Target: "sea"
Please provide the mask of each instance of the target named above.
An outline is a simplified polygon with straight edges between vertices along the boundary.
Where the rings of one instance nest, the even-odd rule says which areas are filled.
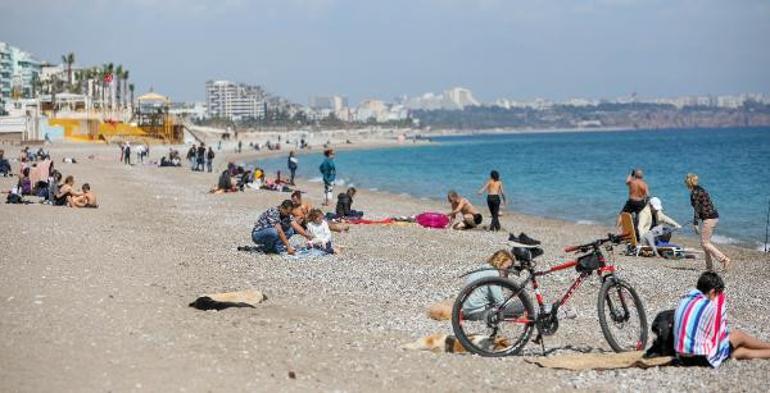
[[[431,144],[406,145],[401,148],[339,151],[335,160],[339,186],[356,186],[359,190],[384,191],[420,198],[444,201],[449,190],[456,190],[486,212],[486,201],[477,193],[493,169],[500,172],[508,199],[507,210],[587,224],[614,225],[617,214],[627,199],[627,188],[624,182],[632,168],[643,168],[651,194],[662,200],[665,213],[684,226],[683,233],[692,235],[691,223],[693,214],[684,180],[688,172],[697,173],[701,183],[709,192],[720,214],[720,220],[713,241],[764,250],[770,205],[770,128],[724,128],[720,129],[684,129],[519,133],[436,137]],[[321,181],[318,168],[323,158],[320,152],[300,156],[297,176],[317,182]],[[257,164],[271,176],[279,169],[286,175],[286,157],[261,160]]]

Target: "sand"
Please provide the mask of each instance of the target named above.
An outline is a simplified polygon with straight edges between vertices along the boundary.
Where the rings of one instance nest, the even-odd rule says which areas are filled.
[[[216,174],[190,172],[187,168],[128,167],[117,162],[117,148],[88,145],[64,145],[51,148],[59,171],[74,175],[78,186],[87,180],[99,197],[101,208],[80,210],[39,205],[0,205],[0,222],[5,233],[0,239],[0,391],[153,391],[479,391],[499,390],[674,391],[766,390],[770,361],[728,362],[717,370],[671,368],[598,372],[549,371],[524,362],[522,357],[488,359],[475,356],[403,351],[399,346],[427,334],[452,331],[449,323],[429,320],[424,312],[429,304],[455,295],[463,287],[459,275],[478,266],[494,250],[507,247],[505,232],[427,230],[414,226],[354,226],[349,233],[334,236],[343,253],[339,257],[302,260],[240,252],[235,247],[250,244],[250,231],[259,213],[286,198],[288,194],[263,191],[211,196],[206,191],[216,183]],[[724,246],[724,251],[736,261],[734,270],[726,274],[730,323],[768,340],[770,336],[767,254]],[[657,312],[675,307],[678,297],[691,287],[704,267],[703,261],[672,261],[618,256],[620,275],[635,286],[645,303],[650,322]],[[541,267],[571,257],[560,250],[566,245],[585,242],[605,235],[610,228],[551,220],[504,211],[503,227],[542,239],[546,253],[540,260]],[[610,350],[600,331],[596,315],[597,279],[584,284],[573,299],[577,319],[564,321],[556,335],[546,339],[546,346],[558,353]],[[441,203],[362,189],[354,204],[373,218],[448,209]],[[201,294],[248,289],[263,291],[269,299],[255,307],[202,312],[187,306]],[[567,272],[544,280],[544,296],[550,300],[565,290],[575,273]],[[320,183],[299,183],[316,206],[322,197]],[[216,159],[220,168],[227,159],[246,159],[227,152]],[[538,355],[540,348],[532,343],[525,348],[524,356]],[[76,156],[79,164],[60,164],[61,156]],[[0,177],[0,189],[8,190],[14,180]],[[168,149],[156,146],[151,155],[156,159]]]

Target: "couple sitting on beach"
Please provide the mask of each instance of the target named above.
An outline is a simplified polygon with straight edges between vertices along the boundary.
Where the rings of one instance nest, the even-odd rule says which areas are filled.
[[[296,206],[291,200],[285,200],[277,207],[273,207],[268,209],[260,215],[252,231],[252,239],[261,252],[294,255],[297,251],[290,243],[291,236],[297,234],[307,238],[308,249],[316,249],[328,254],[334,254],[335,250],[332,246],[331,231],[329,225],[324,219],[323,213],[318,209],[311,209],[303,221],[306,225],[305,229],[294,217],[292,213]]]

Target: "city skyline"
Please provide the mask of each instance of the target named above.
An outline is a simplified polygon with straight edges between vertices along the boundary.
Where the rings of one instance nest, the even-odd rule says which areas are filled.
[[[76,52],[78,64],[122,63],[130,69],[141,93],[152,87],[178,101],[203,101],[205,80],[224,79],[263,86],[268,90],[302,104],[312,96],[342,95],[357,103],[369,97],[388,100],[405,95],[412,97],[461,85],[471,90],[482,103],[501,98],[531,99],[539,97],[560,101],[575,97],[606,98],[625,96],[635,92],[644,97],[670,97],[688,95],[721,95],[770,92],[770,54],[764,48],[764,37],[770,36],[770,3],[744,0],[725,5],[718,2],[606,0],[575,3],[562,1],[539,2],[535,6],[526,2],[481,1],[470,5],[462,2],[422,0],[407,4],[401,1],[384,3],[326,0],[190,2],[141,0],[101,1],[90,4],[77,0],[53,1],[35,0],[25,3],[0,3],[0,39],[29,51],[41,60],[55,62],[63,53]],[[29,26],[46,26],[29,30]]]

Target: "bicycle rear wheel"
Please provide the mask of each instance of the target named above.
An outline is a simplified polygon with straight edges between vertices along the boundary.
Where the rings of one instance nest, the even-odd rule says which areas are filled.
[[[452,312],[452,324],[455,335],[467,351],[486,357],[500,357],[518,354],[528,342],[534,327],[535,314],[530,300],[526,293],[518,284],[500,277],[486,277],[471,283],[462,290],[455,301]]]
[[[616,352],[636,351],[645,349],[648,336],[648,328],[644,306],[634,288],[624,281],[613,277],[608,277],[603,284],[599,292],[598,305],[599,322],[604,336],[612,349]]]

